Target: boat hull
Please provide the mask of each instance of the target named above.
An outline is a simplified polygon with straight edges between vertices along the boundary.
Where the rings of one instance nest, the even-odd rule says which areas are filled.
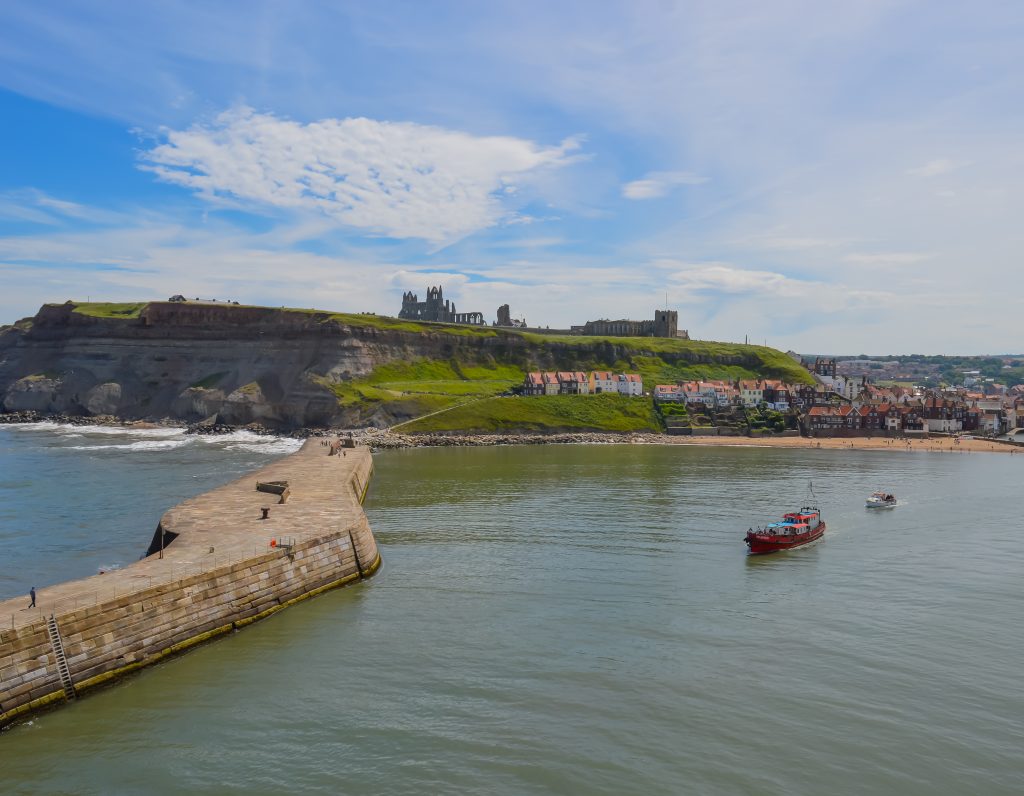
[[[889,502],[874,502],[868,501],[866,504],[866,508],[873,509],[891,509],[897,507],[897,501]]]
[[[822,520],[817,527],[807,533],[794,536],[771,535],[751,533],[746,536],[746,542],[749,547],[749,553],[753,555],[761,555],[785,551],[806,545],[820,538],[826,530],[826,525]]]

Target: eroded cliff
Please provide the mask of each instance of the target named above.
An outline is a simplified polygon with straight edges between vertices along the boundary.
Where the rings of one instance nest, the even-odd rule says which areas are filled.
[[[450,385],[485,383],[504,390],[529,369],[633,368],[656,378],[684,377],[695,372],[781,376],[796,363],[768,348],[655,339],[547,338],[507,330],[412,323],[382,317],[203,303],[152,302],[138,305],[45,305],[35,317],[0,330],[0,406],[4,412],[27,411],[85,416],[112,415],[126,419],[174,419],[193,422],[216,417],[218,422],[241,425],[255,422],[273,428],[385,425],[422,414],[467,391]],[[374,376],[386,370],[393,375],[386,385]]]

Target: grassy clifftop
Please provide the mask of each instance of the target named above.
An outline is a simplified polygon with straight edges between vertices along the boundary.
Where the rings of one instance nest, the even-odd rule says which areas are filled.
[[[458,350],[455,357],[470,367],[477,365],[507,366],[517,370],[502,377],[519,380],[528,369],[592,370],[597,369],[626,370],[640,373],[648,384],[700,379],[775,378],[797,383],[811,383],[811,377],[800,365],[780,351],[762,346],[735,343],[658,338],[549,335],[511,329],[413,321],[372,314],[340,313],[311,309],[287,308],[266,308],[220,303],[211,304],[187,302],[178,306],[185,308],[205,307],[220,314],[256,310],[281,314],[282,318],[307,320],[312,327],[338,325],[354,330],[398,333],[433,339],[449,339]],[[102,303],[75,303],[72,313],[88,317],[137,323],[148,302]],[[475,354],[483,344],[493,354],[480,360]],[[412,380],[421,380],[421,373],[412,374]]]

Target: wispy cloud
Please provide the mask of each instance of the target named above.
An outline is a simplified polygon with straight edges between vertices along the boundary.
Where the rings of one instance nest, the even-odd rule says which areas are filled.
[[[642,200],[659,198],[667,195],[675,187],[683,185],[697,185],[707,182],[708,178],[691,172],[681,171],[650,172],[641,179],[629,182],[623,185],[622,190],[623,197],[634,200]]]
[[[971,165],[971,161],[958,161],[948,158],[938,158],[929,161],[923,165],[908,170],[907,174],[917,177],[928,178],[943,175],[964,167]]]
[[[856,253],[848,254],[843,257],[844,262],[856,265],[871,266],[903,266],[912,265],[929,259],[932,255],[927,253],[911,252],[881,252],[879,253]]]
[[[122,218],[118,213],[54,197],[40,190],[30,188],[11,190],[0,194],[0,218],[10,219],[45,225],[60,225],[69,219],[93,223],[109,223]]]
[[[706,263],[685,266],[671,274],[670,278],[676,286],[686,292],[701,293],[754,294],[778,297],[802,297],[820,285],[810,281],[794,279],[785,275],[771,271],[743,269],[724,263]]]
[[[193,189],[201,197],[212,200],[227,197],[258,206],[318,211],[346,226],[394,238],[419,238],[434,242],[449,242],[516,216],[506,201],[519,181],[528,181],[533,172],[571,164],[578,142],[568,138],[557,146],[545,147],[528,140],[506,136],[475,136],[457,131],[411,123],[383,122],[364,118],[330,119],[304,124],[242,107],[220,114],[213,123],[165,133],[166,141],[145,153],[142,166],[166,181]]]
[[[794,251],[824,249],[833,249],[845,247],[856,241],[852,238],[830,237],[807,235],[788,234],[781,232],[773,232],[765,234],[749,236],[736,241],[737,245],[757,249],[764,249],[784,251]]]
[[[699,296],[723,294],[740,297],[754,297],[767,300],[790,299],[798,300],[802,303],[795,308],[798,314],[812,307],[827,304],[834,309],[891,302],[896,297],[888,291],[870,290],[838,283],[829,283],[816,280],[798,278],[772,271],[741,268],[728,263],[713,262],[694,264],[682,264],[681,268],[670,275],[673,285],[684,294]],[[779,319],[789,313],[776,303],[773,312]]]

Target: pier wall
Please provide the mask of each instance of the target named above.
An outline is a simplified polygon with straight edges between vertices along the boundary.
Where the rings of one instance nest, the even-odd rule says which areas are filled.
[[[267,540],[246,539],[247,556],[216,555],[217,545],[206,547],[208,539],[190,539],[186,529],[166,548],[163,560],[154,555],[112,574],[64,585],[51,612],[40,598],[41,609],[28,623],[0,629],[0,727],[36,710],[68,699],[48,625],[51,615],[56,622],[75,695],[221,634],[225,634],[318,593],[371,575],[381,563],[376,543],[360,504],[372,472],[372,457],[366,448],[316,463],[329,481],[332,497],[322,514],[309,512],[316,507],[316,495],[294,514],[303,534],[279,533],[272,548]],[[253,488],[253,475],[222,489]],[[289,470],[286,461],[271,468],[276,477]],[[302,480],[295,484],[296,503],[303,502]],[[310,442],[296,457],[317,455]],[[81,584],[73,603],[67,588]],[[173,511],[161,521],[174,526]],[[194,554],[201,543],[206,560]],[[131,572],[148,564],[145,572]],[[171,577],[160,579],[160,569]],[[254,551],[252,541],[262,542]],[[186,525],[179,516],[177,526]]]

